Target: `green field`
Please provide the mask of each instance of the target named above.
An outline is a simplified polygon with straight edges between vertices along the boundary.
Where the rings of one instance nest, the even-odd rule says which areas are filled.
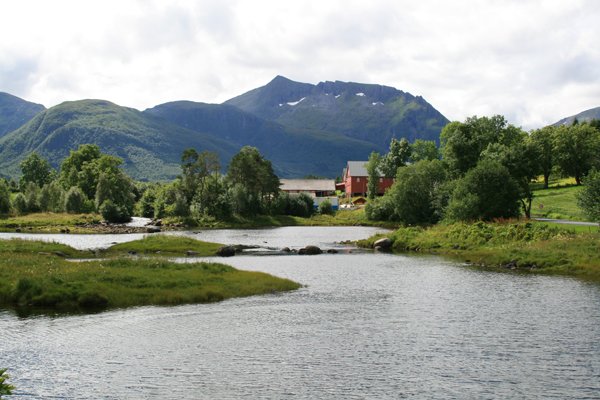
[[[577,205],[577,194],[583,188],[580,186],[563,186],[559,187],[551,187],[547,189],[541,189],[534,191],[534,197],[532,205],[532,217],[540,217],[558,219],[563,219],[581,221],[588,221],[587,217]]]

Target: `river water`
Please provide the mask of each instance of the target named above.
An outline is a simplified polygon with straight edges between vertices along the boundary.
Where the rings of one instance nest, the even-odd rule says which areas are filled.
[[[600,398],[600,286],[568,278],[495,273],[473,269],[436,257],[343,253],[314,256],[239,256],[223,260],[237,268],[263,271],[303,283],[307,286],[295,292],[230,300],[217,304],[170,307],[143,307],[79,316],[17,318],[11,311],[0,311],[0,366],[9,368],[12,383],[17,387],[16,398],[131,399],[271,399],[294,398],[378,399],[415,398],[435,399],[502,398],[537,399]],[[247,244],[301,246],[309,243],[334,246],[333,241],[370,236],[372,228],[282,228],[275,230],[187,233],[206,240],[234,243],[247,239]]]

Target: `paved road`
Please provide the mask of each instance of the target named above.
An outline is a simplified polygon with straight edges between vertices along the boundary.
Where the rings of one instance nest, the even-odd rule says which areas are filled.
[[[599,226],[599,224],[598,223],[590,222],[579,221],[565,220],[560,219],[540,218],[532,218],[535,220],[545,222],[550,222],[569,225],[590,226]]]

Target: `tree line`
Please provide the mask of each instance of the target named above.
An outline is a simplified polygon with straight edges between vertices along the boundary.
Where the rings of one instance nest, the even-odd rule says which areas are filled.
[[[22,174],[19,181],[0,179],[0,214],[23,214],[37,212],[100,213],[108,222],[127,222],[134,215],[153,218],[173,217],[192,218],[198,221],[205,219],[226,220],[235,214],[243,216],[254,216],[260,214],[310,216],[315,212],[312,198],[307,194],[290,195],[280,191],[280,181],[274,172],[270,161],[264,158],[255,147],[245,146],[231,160],[226,174],[221,173],[221,165],[217,154],[206,151],[199,152],[194,149],[186,149],[181,156],[181,175],[171,182],[156,182],[152,183],[134,182],[122,169],[123,159],[102,153],[97,145],[86,144],[69,153],[56,172],[49,163],[35,152],[27,156],[20,164]],[[323,213],[331,213],[331,205],[326,202],[318,209]]]
[[[388,154],[382,155],[372,152],[367,165],[370,182],[376,182],[379,175],[395,177],[395,183],[382,198],[374,198],[376,186],[368,189],[373,199],[366,207],[367,218],[374,220],[389,220],[407,224],[432,224],[444,219],[451,221],[508,218],[524,215],[530,217],[533,197],[532,182],[541,176],[547,189],[551,174],[573,177],[578,185],[586,184],[579,198],[579,205],[595,220],[600,220],[595,214],[600,206],[600,192],[593,192],[600,170],[600,121],[560,126],[550,126],[528,132],[507,123],[504,117],[498,115],[491,117],[471,117],[462,122],[450,122],[441,132],[439,153],[434,152],[435,142],[417,141],[411,145],[405,140],[392,140]]]

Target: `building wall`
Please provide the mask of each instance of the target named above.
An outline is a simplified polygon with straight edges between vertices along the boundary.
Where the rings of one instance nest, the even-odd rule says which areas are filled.
[[[368,177],[355,177],[347,176],[345,181],[345,185],[346,196],[350,197],[358,195],[366,195],[367,193]],[[383,195],[388,188],[392,185],[394,180],[391,178],[379,178],[378,187],[378,194]]]

